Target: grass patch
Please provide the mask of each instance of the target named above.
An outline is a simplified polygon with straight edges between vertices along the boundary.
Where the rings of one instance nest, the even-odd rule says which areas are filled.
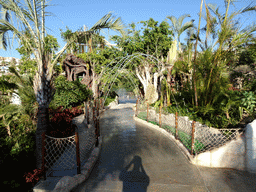
[[[185,146],[185,147],[191,151],[191,136],[182,131],[178,130],[178,136],[180,140]],[[195,139],[194,146],[194,154],[204,149],[205,148],[204,144]],[[176,131],[175,128],[167,125],[163,125],[162,128],[167,130],[173,134],[174,136]],[[140,112],[137,117],[141,119],[146,121],[147,115],[147,113],[145,112]],[[147,121],[155,125],[160,125],[157,122],[151,121]]]
[[[143,120],[146,120],[147,116],[147,112],[140,112],[137,117]]]

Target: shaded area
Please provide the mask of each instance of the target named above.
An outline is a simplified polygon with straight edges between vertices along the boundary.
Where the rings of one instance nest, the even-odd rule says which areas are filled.
[[[228,168],[213,168],[198,166],[202,176],[204,179],[209,191],[214,192],[224,191],[233,192],[242,192],[240,191],[248,192],[252,192],[256,191],[256,174],[245,171]]]
[[[98,160],[93,170],[92,171],[89,179],[77,187],[74,191],[90,192],[97,191],[135,191],[136,187],[138,191],[153,191],[151,190],[171,192],[172,191],[191,191],[192,188],[203,191],[206,191],[199,173],[195,166],[191,165],[173,141],[171,141],[168,137],[164,136],[157,131],[146,127],[140,123],[136,123],[133,119],[134,112],[131,107],[135,104],[120,104],[117,108],[107,110],[101,118],[100,127],[101,125],[101,134],[103,137],[102,149]]]
[[[110,109],[104,113],[101,119],[101,134],[103,137],[103,142],[100,156],[89,178],[75,189],[72,191],[81,192],[96,192],[111,191],[116,192],[140,191],[149,192],[153,191],[170,192],[175,192],[180,191],[185,192],[189,192],[193,191],[198,192],[209,191],[213,192],[240,191],[255,191],[256,187],[256,174],[249,174],[248,172],[230,169],[222,169],[199,167],[192,165],[177,146],[175,142],[165,135],[156,130],[134,121],[132,117],[134,113],[131,107],[135,104],[119,104],[116,108]]]
[[[149,184],[150,180],[145,171],[143,167],[141,157],[137,156],[134,156],[133,160],[122,170],[119,176],[119,178],[122,182],[123,180],[123,192],[145,192],[147,191],[147,187]],[[133,168],[132,171],[128,171],[128,170],[133,164]]]
[[[127,104],[132,103],[136,104],[137,99],[119,99],[118,102],[119,100],[119,104]]]

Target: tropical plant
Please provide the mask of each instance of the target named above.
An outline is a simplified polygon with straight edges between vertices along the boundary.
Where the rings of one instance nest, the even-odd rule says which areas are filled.
[[[63,39],[67,42],[72,41],[71,46],[69,50],[69,52],[73,53],[78,51],[80,43],[81,44],[89,44],[89,49],[91,53],[94,47],[95,48],[96,48],[95,44],[101,43],[103,46],[105,43],[104,38],[99,35],[101,29],[110,29],[119,32],[123,36],[127,35],[125,29],[124,31],[125,26],[122,22],[121,17],[117,18],[117,20],[114,16],[113,17],[111,12],[106,15],[93,26],[88,30],[87,30],[84,25],[84,29],[79,29],[78,31],[74,32],[67,27],[66,26],[67,29],[64,33],[61,29],[61,35]]]
[[[33,141],[31,141],[31,137],[28,135],[34,131],[36,123],[36,112],[37,108],[35,95],[33,89],[33,80],[29,77],[22,77],[17,71],[14,67],[9,67],[10,72],[14,75],[7,80],[8,84],[14,84],[15,90],[11,87],[8,88],[11,93],[15,93],[19,96],[21,101],[21,105],[11,104],[7,104],[1,107],[0,114],[2,125],[7,129],[7,136],[4,141],[12,146],[11,154],[20,152],[23,150],[30,150],[32,144],[33,146]]]
[[[241,100],[241,103],[244,109],[250,114],[252,114],[254,112],[256,104],[256,98],[254,93],[250,91],[251,92],[246,92],[248,91],[244,92],[243,91],[242,96],[243,96]]]
[[[54,84],[55,90],[56,88],[55,94],[52,101],[50,105],[52,108],[56,108],[62,106],[64,109],[74,107],[80,105],[85,101],[92,96],[92,95],[91,91],[87,89],[86,85],[81,84],[78,79],[75,81],[68,81],[65,76],[60,75],[55,79]]]
[[[192,27],[194,27],[193,23],[194,21],[193,19],[189,21],[184,24],[182,24],[185,18],[190,17],[190,15],[189,14],[185,14],[181,16],[177,19],[175,16],[167,16],[167,18],[171,21],[172,25],[172,29],[174,33],[175,37],[176,42],[177,40],[178,46],[178,51],[180,51],[181,50],[180,37],[183,32]]]
[[[167,59],[168,51],[172,44],[172,32],[169,28],[169,24],[165,21],[162,21],[158,26],[158,22],[152,18],[148,19],[150,20],[138,22],[144,25],[141,27],[142,31],[135,29],[136,25],[132,22],[130,25],[129,35],[123,38],[117,36],[113,36],[112,38],[122,50],[126,55],[138,54],[139,53],[147,54],[148,56],[136,56],[132,63],[130,61],[130,65],[127,65],[127,67],[131,72],[135,71],[136,75],[143,87],[144,93],[145,96],[150,95],[149,92],[155,94],[154,100],[157,99],[158,94],[160,86],[159,81],[163,80],[163,73],[166,69],[166,65],[164,63]],[[158,59],[158,61],[152,61],[152,59],[149,55],[151,55]]]
[[[19,1],[7,0],[2,0],[0,3],[3,16],[0,20],[0,39],[1,47],[5,49],[10,45],[7,34],[12,33],[14,38],[26,43],[26,47],[31,49],[37,63],[38,69],[33,81],[34,92],[38,103],[38,114],[36,136],[37,169],[41,167],[41,162],[42,158],[41,153],[42,146],[41,145],[42,141],[41,134],[46,131],[49,124],[49,112],[48,114],[49,105],[54,95],[53,80],[53,69],[59,58],[69,45],[80,37],[80,33],[74,33],[71,39],[68,39],[66,45],[55,55],[46,48],[46,36],[47,34],[45,24],[45,18],[46,14],[45,9],[48,6],[44,0],[28,0],[23,3]],[[111,28],[112,24],[119,26],[120,22],[115,22],[111,17],[113,14],[109,13],[96,23],[89,31],[90,33],[98,31],[103,28]]]
[[[47,135],[49,135],[58,138],[68,137],[73,135],[75,131],[75,127],[73,126],[72,125],[72,119],[77,116],[83,113],[83,111],[80,106],[76,107],[73,107],[69,109],[63,109],[65,108],[61,106],[56,109],[50,109],[50,118],[51,126],[47,131]]]

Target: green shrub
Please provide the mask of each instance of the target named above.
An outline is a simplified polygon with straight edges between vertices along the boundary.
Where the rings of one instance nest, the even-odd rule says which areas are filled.
[[[115,98],[106,98],[106,100],[104,104],[104,106],[108,106],[109,104],[115,100]]]
[[[90,96],[91,98],[92,93],[91,90],[87,89],[86,85],[81,84],[78,79],[75,81],[69,81],[65,79],[67,78],[61,75],[55,79],[54,84],[56,91],[52,102],[50,108],[56,108],[63,105],[64,109],[73,107],[77,106],[81,104],[85,101],[87,101]]]

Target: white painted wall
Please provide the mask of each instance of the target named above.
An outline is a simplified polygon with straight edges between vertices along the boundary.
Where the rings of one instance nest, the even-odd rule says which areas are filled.
[[[245,162],[245,142],[244,135],[240,135],[236,140],[233,140],[229,142],[223,146],[220,147],[197,155],[193,158],[191,160],[192,163],[197,165],[209,167],[229,168],[233,168],[241,170],[245,170],[246,167]]]
[[[229,142],[223,146],[200,154],[191,159],[191,163],[202,166],[211,167],[234,168],[240,170],[245,170],[252,173],[256,173],[256,119],[254,121],[248,124],[245,129],[245,133],[241,135],[235,140]]]
[[[247,123],[245,134],[246,141],[245,144],[246,151],[245,156],[245,160],[247,169],[249,172],[256,173],[256,120],[254,120],[254,121],[248,124]]]

